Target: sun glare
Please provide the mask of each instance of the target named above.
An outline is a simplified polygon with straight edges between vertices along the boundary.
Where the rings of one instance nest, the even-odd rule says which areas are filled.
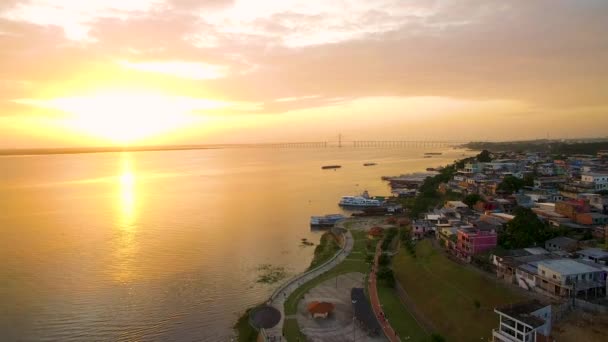
[[[204,117],[193,113],[197,110],[207,110],[221,108],[227,106],[223,102],[204,99],[199,99],[145,92],[129,91],[111,91],[84,96],[59,98],[48,100],[23,100],[19,102],[57,110],[70,114],[62,121],[66,128],[93,136],[106,139],[113,143],[128,144],[145,140],[159,135],[168,133],[193,124],[204,122]]]

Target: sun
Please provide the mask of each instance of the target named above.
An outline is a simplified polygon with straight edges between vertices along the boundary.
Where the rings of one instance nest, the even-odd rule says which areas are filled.
[[[205,120],[203,116],[193,113],[198,110],[215,109],[224,106],[222,102],[210,100],[168,95],[147,91],[125,90],[115,90],[99,92],[82,96],[64,97],[47,100],[30,100],[26,103],[57,110],[68,114],[62,120],[62,124],[65,128],[82,133],[114,143],[126,145],[151,139],[160,135],[167,134],[188,126],[201,123]]]

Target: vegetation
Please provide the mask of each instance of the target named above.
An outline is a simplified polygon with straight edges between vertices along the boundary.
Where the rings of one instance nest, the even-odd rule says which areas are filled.
[[[482,197],[478,194],[470,194],[466,196],[465,196],[463,200],[463,204],[464,203],[470,207],[472,207],[480,201],[482,200]]]
[[[287,275],[285,268],[280,266],[274,266],[270,264],[261,264],[257,269],[260,274],[258,274],[258,279],[255,281],[258,283],[269,284],[273,284],[279,281],[284,279]]]
[[[487,339],[492,330],[498,323],[497,316],[493,314],[493,309],[498,306],[519,301],[523,299],[502,284],[491,280],[476,271],[452,261],[439,251],[434,249],[429,240],[423,240],[415,245],[417,258],[413,258],[409,253],[399,253],[393,259],[393,268],[396,278],[408,293],[421,313],[429,320],[448,341],[469,341]],[[474,304],[475,299],[480,302],[479,309]]]
[[[311,262],[309,269],[312,269],[324,263],[334,256],[337,251],[341,249],[335,236],[335,235],[330,232],[325,232],[321,237],[319,245],[315,248],[313,260]]]
[[[489,151],[484,149],[481,153],[478,154],[476,158],[478,162],[485,163],[491,162],[492,161],[492,157],[490,152]]]
[[[384,238],[381,245],[382,252],[383,251],[387,251],[389,248],[395,237],[397,236],[398,232],[397,228],[391,228],[386,230],[385,229]]]
[[[403,304],[399,298],[395,290],[379,283],[377,287],[379,300],[382,305],[384,313],[389,319],[391,325],[400,337],[402,341],[410,340],[411,341],[423,341],[426,337],[426,333],[420,326],[412,315]]]
[[[498,191],[500,191],[511,194],[517,192],[525,186],[525,184],[524,180],[513,176],[508,175],[504,177],[503,181],[498,185],[497,190]]]
[[[239,318],[233,327],[238,336],[238,342],[246,342],[257,341],[258,331],[252,327],[249,323],[249,314],[252,309],[247,309]]]
[[[523,248],[541,244],[548,239],[555,235],[555,231],[552,231],[545,223],[544,224],[530,208],[518,207],[515,211],[515,218],[506,224],[504,232],[499,235],[499,244],[506,249],[510,249]]]
[[[532,141],[500,142],[474,142],[464,145],[468,148],[478,150],[486,149],[492,151],[497,151],[516,152],[520,151],[541,152],[557,155],[588,154],[595,154],[601,150],[608,150],[608,141],[571,142],[567,141],[565,142],[545,140],[536,140]]]

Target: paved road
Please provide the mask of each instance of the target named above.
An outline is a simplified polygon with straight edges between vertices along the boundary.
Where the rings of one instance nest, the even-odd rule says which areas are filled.
[[[272,298],[267,303],[281,312],[281,320],[277,325],[271,329],[265,330],[269,341],[287,341],[283,336],[283,329],[285,313],[284,310],[284,302],[295,290],[305,283],[330,270],[347,258],[354,246],[354,239],[349,230],[344,234],[345,240],[345,244],[339,255],[331,261],[312,271],[304,273],[293,279]]]
[[[385,318],[379,299],[377,290],[377,286],[376,271],[378,270],[379,258],[382,252],[380,246],[381,248],[381,241],[377,243],[376,252],[374,259],[374,266],[371,273],[369,278],[370,284],[369,289],[370,297],[372,308],[382,328],[385,335],[389,341],[393,342],[397,342],[401,341],[387,319]]]

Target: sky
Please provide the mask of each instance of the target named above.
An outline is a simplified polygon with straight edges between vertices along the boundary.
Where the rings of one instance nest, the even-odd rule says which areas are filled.
[[[275,1],[249,0],[0,0],[0,148],[166,144],[186,144],[336,140],[341,133],[345,140],[495,140],[608,136],[608,0],[478,0],[445,1],[417,0],[285,0]]]

